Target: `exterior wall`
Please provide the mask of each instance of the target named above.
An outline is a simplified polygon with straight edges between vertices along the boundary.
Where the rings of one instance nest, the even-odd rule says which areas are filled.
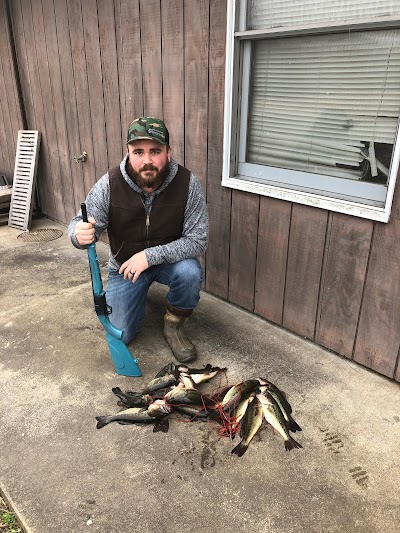
[[[0,0],[0,122],[1,126],[0,131],[0,174],[5,176],[11,185],[13,178],[18,130],[23,129],[24,125],[21,109],[17,83],[16,83],[15,60],[13,56],[13,49],[6,6],[6,0]]]
[[[400,238],[400,192],[396,191],[390,224],[383,224],[221,187],[226,2],[221,0],[15,0],[10,3],[19,76],[28,128],[43,132],[38,178],[41,207],[46,215],[66,224],[75,213],[90,188],[108,168],[118,163],[124,154],[124,139],[130,121],[140,115],[162,116],[170,129],[173,156],[198,176],[205,190],[210,214],[210,244],[204,261],[206,290],[384,375],[399,381],[398,355],[400,342],[400,247],[396,245]],[[77,165],[72,157],[88,152],[87,162]],[[15,84],[6,84],[7,99],[15,93]],[[15,125],[21,119],[17,108],[12,113]],[[8,153],[7,164],[12,168],[12,153]],[[0,6],[4,11],[5,0],[0,0]]]

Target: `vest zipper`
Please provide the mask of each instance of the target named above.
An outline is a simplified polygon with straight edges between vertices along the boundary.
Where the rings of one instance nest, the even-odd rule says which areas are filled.
[[[147,214],[146,217],[146,231],[147,243],[147,247],[149,247],[150,246],[149,241],[149,234],[150,218],[150,214]]]
[[[147,214],[145,203],[143,200],[143,198],[141,198],[141,201],[145,211],[146,217],[145,226],[146,224],[146,234],[147,248],[150,247],[149,238],[149,233],[150,219],[151,205],[149,211]]]

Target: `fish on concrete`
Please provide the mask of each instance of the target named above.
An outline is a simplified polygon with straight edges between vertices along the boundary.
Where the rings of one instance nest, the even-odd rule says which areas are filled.
[[[231,451],[231,454],[235,454],[241,457],[247,450],[251,441],[261,427],[263,420],[263,409],[261,403],[257,397],[252,397],[244,414],[240,431],[240,435],[242,439],[238,445]]]

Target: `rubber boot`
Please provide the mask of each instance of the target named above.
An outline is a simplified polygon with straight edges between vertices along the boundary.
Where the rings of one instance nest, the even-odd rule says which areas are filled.
[[[170,347],[175,357],[179,362],[186,363],[195,360],[197,356],[197,352],[195,347],[183,331],[183,325],[186,320],[192,313],[193,309],[179,309],[174,307],[167,303],[166,306],[166,313],[164,317],[164,336]]]

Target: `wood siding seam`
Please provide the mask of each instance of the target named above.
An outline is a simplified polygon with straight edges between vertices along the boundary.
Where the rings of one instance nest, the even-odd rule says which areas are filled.
[[[117,59],[116,63],[117,77],[119,101],[119,122],[121,126],[121,146],[123,151],[124,143],[124,135],[122,131],[124,128],[121,102],[120,102],[122,91],[120,84],[120,65],[118,59],[118,34],[116,26],[119,22],[117,16],[120,12],[117,7],[117,2],[114,2],[114,29],[116,48]],[[120,8],[120,1],[119,6]]]
[[[366,289],[369,272],[370,261],[372,253],[374,238],[375,236],[376,222],[374,222],[372,232],[369,250],[363,285],[361,298],[358,318],[356,328],[353,346],[352,350],[351,359],[354,360],[355,354],[355,349],[358,337],[360,323],[362,312],[364,302],[364,298]]]
[[[287,283],[288,269],[290,246],[291,229],[293,210],[293,203],[291,203],[290,212],[289,229],[287,237],[286,256],[286,265],[283,286],[283,293],[282,304],[281,315],[279,325],[281,326],[283,325],[284,317],[285,306],[286,294]]]
[[[159,9],[160,25],[161,29],[160,34],[160,58],[161,66],[160,64],[161,70],[161,109],[162,113],[160,118],[165,121],[164,114],[165,114],[164,107],[164,72],[163,67],[164,69],[163,62],[163,39],[162,26],[163,24],[162,15],[161,0],[160,0],[159,5]]]
[[[139,19],[138,23],[139,31],[140,53],[140,65],[141,83],[142,105],[142,109],[141,116],[144,116],[145,112],[144,93],[144,88],[143,65],[143,53],[142,30],[142,19],[141,0],[138,0],[138,9]],[[131,119],[134,120],[134,118]]]
[[[231,238],[229,238],[228,241],[228,255],[227,268],[228,272],[227,281],[226,300],[229,301],[229,298],[231,281],[229,273],[231,268]],[[229,236],[233,235],[232,234],[232,229],[233,207],[233,194],[231,193],[230,197],[229,230]]]
[[[23,96],[22,85],[20,77],[20,70],[18,66],[18,62],[16,49],[15,32],[12,19],[10,4],[11,0],[5,0],[6,10],[6,21],[7,25],[6,30],[9,48],[11,63],[11,70],[13,78],[15,81],[16,93],[18,108],[20,115],[22,129],[28,129],[28,124],[26,111]]]
[[[314,332],[313,341],[318,337],[321,320],[324,296],[323,295],[323,290],[325,286],[326,275],[327,271],[327,264],[329,253],[330,242],[331,238],[333,223],[333,212],[328,213],[328,218],[325,235],[324,246],[323,258],[318,293],[318,302],[316,311]]]
[[[78,135],[78,132],[72,132],[68,126],[69,118],[67,111],[66,104],[68,94],[66,91],[66,77],[63,73],[62,63],[60,51],[60,45],[63,52],[66,48],[70,63],[72,66],[72,53],[70,33],[68,28],[65,29],[65,35],[68,40],[68,47],[64,42],[64,46],[62,46],[62,34],[60,37],[60,29],[56,22],[60,15],[60,12],[57,12],[55,3],[53,5],[55,33],[55,37],[57,44],[58,63],[60,75],[60,79],[61,105],[63,110],[65,135],[67,143],[66,147],[68,156],[68,160],[70,163],[70,169],[69,194],[71,202],[71,210],[74,209],[74,215],[77,211],[77,205],[79,205],[77,195],[77,182],[74,178],[78,177],[79,181],[82,182],[81,168],[71,167],[71,155],[73,152],[73,142],[72,138],[73,134]],[[71,84],[71,88],[74,98],[74,102],[72,105],[75,111],[74,115],[77,115],[75,84]],[[67,7],[65,13],[68,21],[68,16]]]
[[[255,314],[256,302],[256,296],[257,276],[258,254],[258,249],[259,233],[258,228],[260,224],[261,202],[259,197],[258,207],[257,220],[257,230],[256,234],[255,251],[255,267],[253,289],[253,303],[251,312]]]
[[[182,7],[183,29],[183,36],[182,34],[183,42],[183,66],[184,64],[183,73],[183,110],[184,112],[183,117],[186,117],[186,67],[185,69],[186,63],[186,49],[185,45],[186,39],[186,32],[185,15],[186,13],[185,8],[185,4],[184,0],[182,0]],[[183,145],[182,149],[183,165],[186,166],[186,149],[185,145],[186,133],[186,121],[184,118],[183,123]]]

